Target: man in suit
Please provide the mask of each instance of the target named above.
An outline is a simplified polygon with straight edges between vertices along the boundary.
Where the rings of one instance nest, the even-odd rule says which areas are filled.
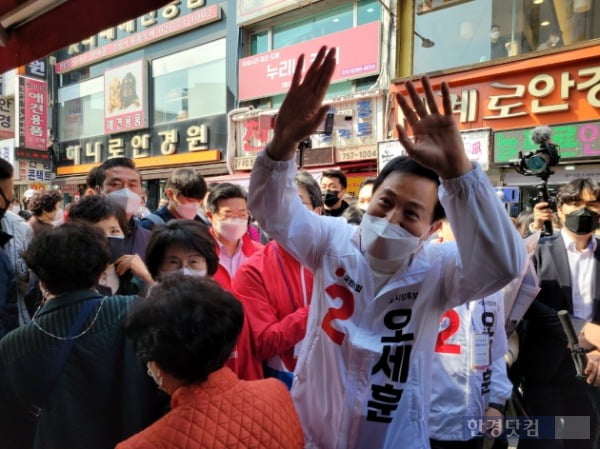
[[[598,427],[598,423],[593,411],[587,385],[576,378],[575,368],[567,345],[567,340],[556,312],[565,308],[573,318],[600,323],[600,246],[594,234],[600,219],[600,186],[591,179],[576,179],[561,187],[556,198],[558,215],[563,225],[562,229],[551,236],[541,238],[534,256],[534,261],[539,279],[541,290],[525,316],[524,330],[520,358],[525,404],[530,416],[590,416],[590,437],[594,436]],[[582,449],[593,448],[590,440],[555,439],[551,440],[524,440],[519,443],[519,448],[567,449],[573,448]],[[540,228],[545,220],[551,220],[552,213],[546,204],[537,204],[534,213],[534,228]],[[597,365],[593,359],[587,366],[588,383],[598,384]],[[569,432],[567,421],[564,431]]]

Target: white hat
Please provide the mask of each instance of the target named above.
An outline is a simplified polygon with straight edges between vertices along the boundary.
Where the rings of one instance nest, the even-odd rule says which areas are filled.
[[[29,189],[25,191],[23,197],[28,200],[34,196],[37,192],[35,189]]]

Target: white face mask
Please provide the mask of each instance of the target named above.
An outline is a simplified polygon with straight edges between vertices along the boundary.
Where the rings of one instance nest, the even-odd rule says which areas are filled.
[[[248,223],[246,219],[233,218],[215,222],[215,230],[220,236],[226,240],[232,241],[236,241],[240,239],[247,231]]]
[[[178,270],[177,271],[179,274],[186,275],[194,277],[206,277],[208,271],[204,270],[196,270],[189,268],[185,267]]]
[[[162,388],[163,378],[158,374],[154,373],[153,369],[152,368],[152,362],[147,362],[147,373],[154,381],[158,387],[158,388]]]
[[[52,221],[52,225],[56,227],[61,225],[64,221],[63,214],[64,216],[64,211],[60,208],[58,209],[57,209],[55,217]]]
[[[400,226],[391,223],[386,219],[365,214],[360,224],[361,242],[361,250],[364,251],[371,267],[375,270],[381,272],[395,272],[403,266],[407,266],[411,258],[419,249],[422,243],[420,238],[413,235]]]
[[[141,196],[132,191],[126,188],[115,191],[108,193],[108,198],[123,208],[128,216],[135,214],[139,209],[142,203],[142,199]]]
[[[175,208],[176,212],[183,218],[186,219],[194,219],[194,218],[198,212],[198,208],[197,204],[193,203],[188,203],[190,204],[178,204]]]
[[[492,31],[490,34],[491,38],[494,39],[498,39],[500,36],[500,32],[498,31]]]

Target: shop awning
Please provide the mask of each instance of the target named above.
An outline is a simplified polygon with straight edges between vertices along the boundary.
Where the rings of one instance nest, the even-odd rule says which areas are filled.
[[[0,73],[14,68],[45,56],[52,52],[89,37],[105,29],[145,14],[166,4],[168,0],[105,0],[101,1],[79,0],[1,0],[0,5]]]

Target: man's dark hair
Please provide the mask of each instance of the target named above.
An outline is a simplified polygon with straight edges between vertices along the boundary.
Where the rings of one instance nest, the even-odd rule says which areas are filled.
[[[89,170],[89,171],[86,177],[86,184],[88,188],[95,189],[95,188],[98,184],[97,183],[97,172],[99,167],[97,166]]]
[[[340,170],[333,169],[329,169],[322,172],[322,177],[334,178],[338,179],[343,189],[347,189],[347,178],[345,174]]]
[[[176,195],[182,195],[186,197],[202,200],[206,194],[207,190],[207,186],[204,178],[193,169],[185,168],[179,168],[171,173],[166,184],[166,188],[171,188]]]
[[[4,159],[0,159],[0,180],[8,179],[12,178],[14,173],[14,169],[13,167],[9,162]]]
[[[233,295],[222,288],[214,280],[176,274],[151,287],[145,300],[136,302],[128,314],[125,326],[126,333],[134,342],[134,348],[142,362],[154,361],[166,372],[187,384],[199,384],[205,381],[211,373],[223,367],[231,355],[243,325],[243,309],[241,304]]]
[[[310,198],[313,209],[319,207],[323,207],[323,202],[321,194],[320,186],[311,174],[306,171],[302,170],[297,173],[295,179],[296,185],[303,187],[307,192]]]
[[[69,210],[68,220],[82,220],[91,224],[95,224],[108,218],[112,217],[116,218],[120,227],[124,234],[128,233],[129,227],[125,211],[118,205],[114,202],[109,200],[106,196],[100,195],[91,195],[82,198],[75,204],[73,204]]]
[[[104,161],[101,165],[97,167],[96,176],[96,186],[102,188],[103,185],[106,178],[106,171],[113,168],[118,167],[122,167],[131,169],[136,171],[139,175],[141,181],[141,174],[137,169],[135,163],[132,159],[125,157],[117,157],[115,158],[110,158]]]
[[[381,171],[373,184],[373,195],[384,181],[387,176],[394,172],[406,173],[428,179],[435,183],[438,187],[440,184],[439,176],[433,171],[421,165],[408,156],[397,156],[388,162]],[[433,216],[432,222],[441,219],[445,218],[446,214],[438,198],[435,206]]]
[[[366,177],[361,183],[359,187],[359,191],[364,187],[368,185],[374,185],[377,178],[375,177]]]
[[[597,182],[596,182],[590,178],[579,178],[573,180],[559,188],[556,198],[557,207],[559,208],[566,203],[581,201],[581,195],[584,190],[590,190],[597,200],[600,200],[600,187]]]
[[[247,200],[247,195],[244,189],[240,185],[229,183],[218,183],[220,184],[215,184],[210,187],[206,203],[206,209],[214,213],[218,211],[218,201],[221,200],[236,198]]]
[[[341,216],[350,224],[356,225],[360,225],[363,215],[364,214],[362,210],[354,206],[350,206],[344,210]]]
[[[187,251],[196,251],[206,260],[207,270],[207,275],[212,276],[217,271],[218,265],[218,257],[216,251],[215,240],[210,234],[206,225],[196,221],[180,219],[181,220],[171,220],[164,226],[156,226],[153,230],[151,237],[146,250],[146,265],[153,278],[157,278],[160,273],[160,268],[167,250],[172,247],[181,248]]]
[[[62,195],[58,191],[52,190],[47,191],[38,192],[32,197],[28,203],[28,207],[31,212],[36,216],[41,216],[43,212],[51,212],[55,210],[56,204],[62,201]]]
[[[111,252],[107,239],[102,231],[96,227],[85,223],[69,222],[51,229],[45,229],[35,236],[29,246],[23,253],[23,258],[29,267],[45,285],[52,294],[60,294],[94,287],[108,263]]]

